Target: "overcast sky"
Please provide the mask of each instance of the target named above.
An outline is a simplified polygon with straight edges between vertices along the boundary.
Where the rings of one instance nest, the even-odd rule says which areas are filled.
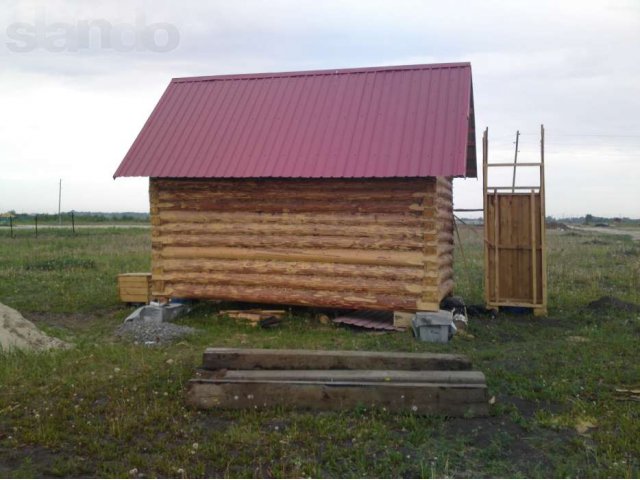
[[[491,161],[512,161],[516,129],[522,132],[519,160],[538,160],[538,127],[544,122],[547,136],[547,214],[559,216],[572,215],[640,216],[640,0],[588,2],[554,1],[354,1],[143,1],[3,0],[0,16],[0,211],[57,212],[58,178],[63,178],[62,211],[148,211],[147,179],[111,179],[114,172],[172,77],[203,75],[466,61],[472,62],[478,143],[482,129],[489,126]],[[471,208],[482,206],[480,178],[455,180],[455,207]],[[111,38],[99,36],[111,27]]]

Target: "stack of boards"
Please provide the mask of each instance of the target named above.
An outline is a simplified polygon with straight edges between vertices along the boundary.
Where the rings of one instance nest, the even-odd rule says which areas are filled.
[[[189,383],[186,402],[197,408],[224,408],[257,409],[278,406],[319,410],[338,410],[364,407],[390,411],[453,416],[487,416],[489,409],[487,388],[483,372],[471,370],[471,362],[465,356],[448,354],[348,351],[207,348],[203,356],[203,366]]]

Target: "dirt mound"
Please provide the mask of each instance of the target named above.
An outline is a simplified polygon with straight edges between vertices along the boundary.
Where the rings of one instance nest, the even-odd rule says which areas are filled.
[[[640,312],[640,305],[628,302],[623,301],[615,297],[609,296],[604,296],[599,299],[591,302],[587,305],[587,309],[599,311],[615,309],[616,310],[620,310],[628,312]]]
[[[7,306],[0,303],[0,350],[22,349],[25,350],[48,350],[54,348],[66,348],[71,346],[59,339],[46,335],[31,322],[27,320],[17,311]]]
[[[551,230],[555,229],[564,230],[569,230],[569,227],[564,223],[556,221],[550,221],[546,222],[546,228]]]

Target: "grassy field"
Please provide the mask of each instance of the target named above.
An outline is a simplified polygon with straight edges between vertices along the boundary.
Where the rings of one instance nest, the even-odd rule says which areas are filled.
[[[118,304],[115,277],[120,272],[149,270],[150,231],[142,229],[82,230],[75,237],[64,231],[47,230],[36,240],[29,232],[19,231],[15,239],[0,235],[0,301],[18,310],[46,331],[76,345],[69,350],[43,354],[0,353],[0,477],[108,476],[131,477],[197,477],[201,476],[258,477],[640,477],[640,403],[619,389],[640,389],[640,313],[613,306],[597,309],[586,305],[607,294],[627,302],[640,303],[640,244],[626,237],[570,232],[549,231],[549,318],[506,316],[472,318],[468,335],[455,337],[450,345],[429,345],[414,341],[409,333],[377,334],[317,324],[307,315],[291,315],[277,330],[256,329],[216,315],[217,305],[203,304],[179,322],[197,328],[199,333],[171,346],[148,348],[117,339],[112,333],[131,309]],[[453,352],[466,353],[486,375],[491,393],[496,399],[490,418],[470,419],[397,415],[362,409],[331,414],[277,409],[262,411],[192,411],[183,404],[184,385],[198,367],[204,346],[288,347]],[[471,303],[482,302],[482,243],[478,232],[462,229],[465,262],[456,250],[457,293]]]

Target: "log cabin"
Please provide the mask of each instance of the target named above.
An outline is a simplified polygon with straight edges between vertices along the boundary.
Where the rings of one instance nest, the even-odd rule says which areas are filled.
[[[173,78],[113,177],[148,176],[152,234],[152,296],[162,301],[172,298],[209,299],[338,308],[413,312],[437,310],[442,299],[453,292],[453,235],[452,178],[476,176],[475,128],[471,66],[468,62],[333,70]]]

